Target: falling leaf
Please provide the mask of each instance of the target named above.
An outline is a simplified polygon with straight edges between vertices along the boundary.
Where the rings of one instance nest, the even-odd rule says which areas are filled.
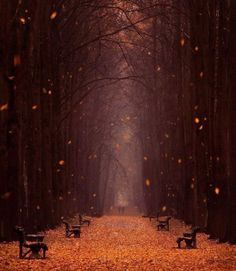
[[[38,107],[38,105],[33,105],[32,108],[32,110],[36,110]]]
[[[22,18],[21,16],[20,21],[23,25],[26,24],[26,20],[23,16]]]
[[[221,190],[217,187],[215,187],[215,191],[214,189],[216,195],[219,195],[220,191]]]
[[[62,166],[65,165],[65,161],[63,160],[61,160],[57,163],[60,163],[58,164]]]
[[[11,75],[13,76],[8,76],[8,79],[12,81],[13,80],[15,79],[15,76]]]
[[[164,207],[163,205],[162,210],[164,213],[167,209],[167,207],[165,206]]]
[[[20,65],[21,63],[21,58],[20,54],[15,54],[14,57],[14,61],[13,59],[14,65],[15,67]]]
[[[146,179],[145,182],[146,186],[150,186],[151,182],[149,179]]]
[[[0,111],[4,111],[8,109],[8,104],[2,104],[4,105],[0,105]]]
[[[52,14],[51,12],[50,19],[53,20],[57,17],[57,12],[55,10]]]
[[[1,194],[1,199],[6,200],[11,196],[12,192],[8,192],[4,193],[2,196]]]
[[[185,39],[183,38],[181,38],[180,41],[181,46],[183,47],[185,44]]]
[[[195,123],[198,124],[200,123],[200,120],[197,116],[194,120]]]
[[[205,126],[202,125],[197,129],[202,130],[203,130],[203,127]]]

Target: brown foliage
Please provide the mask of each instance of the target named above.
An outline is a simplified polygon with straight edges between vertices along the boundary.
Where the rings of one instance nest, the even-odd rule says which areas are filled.
[[[180,222],[175,220],[171,220],[171,228],[170,232],[158,232],[155,228],[155,223],[142,218],[132,217],[107,217],[109,216],[92,220],[92,226],[83,228],[81,238],[77,239],[72,238],[68,239],[64,237],[64,227],[59,227],[58,229],[48,231],[45,240],[49,247],[49,249],[46,260],[21,260],[17,258],[18,252],[18,247],[16,242],[0,245],[0,271],[46,270],[63,270],[67,271],[86,270],[149,270],[164,271],[183,270],[187,271],[192,270],[197,270],[206,271],[210,270],[219,271],[225,271],[236,270],[236,247],[225,244],[216,244],[216,242],[208,240],[206,234],[198,234],[197,241],[198,249],[188,250],[177,250],[175,239],[186,230],[186,226]]]

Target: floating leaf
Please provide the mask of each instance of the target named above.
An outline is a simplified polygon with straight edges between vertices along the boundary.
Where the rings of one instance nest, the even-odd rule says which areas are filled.
[[[181,46],[183,47],[185,44],[185,39],[183,38],[181,38],[180,41]]]
[[[0,105],[0,111],[3,111],[8,109],[8,104],[2,104],[4,105]]]
[[[202,125],[197,129],[202,130],[203,130],[203,127],[205,126]]]
[[[215,191],[214,189],[216,195],[219,195],[220,191],[221,190],[217,187],[215,187]]]
[[[19,19],[20,21],[23,25],[26,24],[26,19],[23,17],[22,17]]]
[[[60,163],[58,164],[62,166],[65,165],[65,161],[63,160],[61,160],[57,163]]]
[[[195,123],[198,124],[200,123],[200,120],[197,116],[194,120]]]
[[[55,10],[52,14],[51,12],[50,19],[53,20],[57,17],[57,12]]]
[[[167,209],[167,207],[165,206],[164,207],[163,205],[162,210],[164,213]]]
[[[151,182],[150,179],[146,179],[145,182],[146,186],[150,186]]]
[[[36,110],[38,107],[38,105],[33,105],[32,108],[32,110]]]
[[[14,65],[15,67],[20,65],[21,63],[21,58],[20,54],[15,54],[14,56],[13,63],[14,61]]]
[[[12,192],[8,192],[4,193],[2,196],[1,194],[1,199],[6,200],[11,196]]]

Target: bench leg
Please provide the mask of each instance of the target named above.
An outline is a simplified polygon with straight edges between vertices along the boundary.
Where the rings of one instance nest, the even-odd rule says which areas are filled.
[[[188,249],[195,249],[196,248],[196,244],[195,240],[185,240],[187,250]]]
[[[181,243],[183,240],[183,238],[178,238],[176,242],[177,242],[179,250],[181,247]]]
[[[80,232],[74,232],[74,237],[76,238],[80,238]]]

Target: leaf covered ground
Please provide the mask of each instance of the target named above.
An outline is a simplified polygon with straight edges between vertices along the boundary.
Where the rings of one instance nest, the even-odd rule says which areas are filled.
[[[46,235],[45,240],[49,247],[46,260],[26,260],[18,259],[18,243],[14,242],[6,244],[0,244],[0,271],[17,271],[40,270],[44,271],[53,270],[57,271],[62,270],[68,271],[87,270],[98,270],[104,271],[108,270],[121,271],[129,270],[168,271],[178,271],[182,270],[187,271],[193,270],[208,271],[236,271],[236,246],[232,246],[228,244],[218,244],[214,241],[208,240],[206,234],[198,234],[198,249],[190,250],[176,249],[176,239],[186,228],[181,222],[174,220],[171,221],[171,228],[170,232],[166,232],[156,231],[155,222],[144,218],[123,216],[104,216],[104,217],[93,219],[90,227],[84,227],[82,230],[81,238],[77,239],[64,237],[64,227],[62,226],[55,230],[48,231]]]

